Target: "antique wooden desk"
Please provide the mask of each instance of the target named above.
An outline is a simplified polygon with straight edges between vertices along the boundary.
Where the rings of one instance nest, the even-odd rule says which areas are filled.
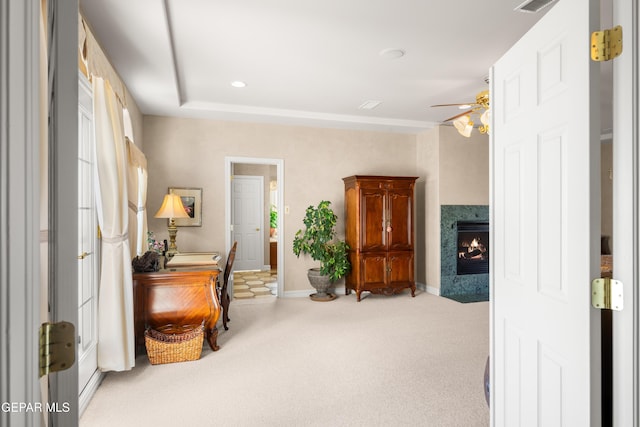
[[[158,327],[169,324],[180,325],[198,325],[204,321],[206,338],[213,352],[218,350],[217,339],[218,331],[216,325],[221,313],[221,308],[216,290],[216,283],[219,272],[217,266],[203,268],[185,269],[173,271],[167,270],[151,273],[133,273],[134,308],[134,319],[136,354],[144,354],[144,332],[146,327]]]

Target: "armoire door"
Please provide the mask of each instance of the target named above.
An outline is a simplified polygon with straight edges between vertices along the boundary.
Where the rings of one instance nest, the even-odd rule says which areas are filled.
[[[413,188],[403,188],[397,189],[389,189],[387,195],[387,205],[386,222],[385,227],[388,234],[388,250],[413,250],[413,225],[412,221],[413,217]]]
[[[365,253],[360,256],[361,285],[368,290],[376,288],[383,288],[388,286],[388,269],[387,256],[385,252],[378,252],[376,253]]]
[[[361,198],[360,205],[361,213],[360,217],[361,225],[361,242],[360,251],[373,251],[386,250],[387,242],[387,237],[385,219],[385,191],[378,188],[363,188],[361,191]]]
[[[387,259],[388,269],[388,274],[387,283],[392,287],[398,286],[403,287],[410,285],[414,282],[414,256],[413,252],[403,251],[401,252],[389,252]]]

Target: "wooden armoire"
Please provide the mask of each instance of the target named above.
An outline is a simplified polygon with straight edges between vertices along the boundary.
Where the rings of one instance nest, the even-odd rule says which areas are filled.
[[[346,241],[350,247],[349,254],[351,265],[351,272],[346,276],[345,289],[347,295],[354,289],[357,296],[357,301],[361,301],[361,292],[366,291],[377,294],[392,295],[408,288],[415,297],[414,258],[414,189],[416,177],[368,176],[351,176],[343,179],[345,186],[345,225]]]

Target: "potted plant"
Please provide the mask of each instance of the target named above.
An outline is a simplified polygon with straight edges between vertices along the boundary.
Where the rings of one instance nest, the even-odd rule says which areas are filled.
[[[307,207],[303,221],[305,228],[297,231],[293,243],[293,252],[298,257],[302,254],[308,255],[314,260],[320,262],[320,268],[313,268],[308,271],[308,277],[311,284],[316,290],[316,294],[311,295],[311,300],[322,301],[328,301],[336,298],[335,294],[331,294],[327,292],[334,282],[345,276],[351,267],[348,257],[349,248],[344,240],[335,239],[336,232],[335,227],[338,218],[330,207],[331,201],[321,201],[316,207],[312,206]]]
[[[277,209],[275,205],[271,205],[270,210],[270,237],[274,237],[275,236],[278,222],[278,216]]]

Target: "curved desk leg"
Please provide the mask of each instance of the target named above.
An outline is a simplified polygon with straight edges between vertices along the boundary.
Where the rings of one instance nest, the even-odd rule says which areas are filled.
[[[220,347],[217,344],[218,331],[217,327],[212,328],[214,329],[207,330],[207,340],[212,351],[218,351]]]

